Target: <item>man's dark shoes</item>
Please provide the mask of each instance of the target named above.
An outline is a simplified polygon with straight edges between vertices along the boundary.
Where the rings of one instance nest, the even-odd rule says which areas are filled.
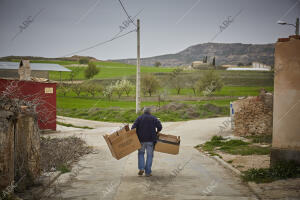
[[[148,177],[152,176],[152,174],[146,174],[146,177]]]
[[[145,170],[139,170],[138,175],[141,176],[143,175],[144,171]]]

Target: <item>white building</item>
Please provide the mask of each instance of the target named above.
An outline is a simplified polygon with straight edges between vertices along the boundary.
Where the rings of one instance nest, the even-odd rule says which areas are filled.
[[[252,68],[253,68],[268,69],[265,71],[270,71],[271,70],[271,66],[258,62],[252,62]]]

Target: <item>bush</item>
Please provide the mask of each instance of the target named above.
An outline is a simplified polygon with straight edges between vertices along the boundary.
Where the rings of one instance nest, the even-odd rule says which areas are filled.
[[[79,63],[82,64],[88,64],[89,63],[89,59],[87,58],[81,58],[80,60],[79,58]]]
[[[156,61],[154,65],[156,67],[162,66],[160,65],[162,64],[158,61]]]
[[[98,69],[94,63],[89,63],[87,68],[86,68],[84,72],[85,72],[85,76],[88,80],[89,79],[93,78],[96,74],[98,74],[100,70]]]

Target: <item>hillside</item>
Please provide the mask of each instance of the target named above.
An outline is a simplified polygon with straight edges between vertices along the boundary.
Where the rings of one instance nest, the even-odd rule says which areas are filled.
[[[231,64],[236,65],[239,63],[244,63],[242,64],[247,65],[252,62],[259,62],[264,63],[269,65],[273,65],[274,59],[274,44],[253,44],[231,43],[205,43],[188,47],[184,50],[175,54],[169,54],[151,57],[141,59],[141,64],[147,66],[155,65],[154,64],[157,60],[164,66],[169,66],[190,65],[193,61],[202,60],[204,56],[208,56],[208,62],[210,62],[215,55],[217,65],[227,64]],[[119,60],[114,60],[116,61],[131,64],[136,64],[136,59],[123,59]]]
[[[27,60],[36,61],[34,60],[43,61],[73,61],[77,62],[82,58],[87,58],[91,61],[101,61],[93,57],[85,56],[81,56],[75,55],[71,57],[64,57],[50,58],[44,57],[26,56],[10,56],[2,57],[1,56],[0,61],[11,61],[24,59]]]

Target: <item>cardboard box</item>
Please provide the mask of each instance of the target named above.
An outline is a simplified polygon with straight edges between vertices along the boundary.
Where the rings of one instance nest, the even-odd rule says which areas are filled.
[[[103,136],[111,152],[113,157],[114,157],[118,160],[141,148],[141,145],[137,136],[136,129],[129,130],[129,128],[127,124],[125,127],[124,127],[120,130],[113,133],[109,135],[105,135]]]
[[[158,135],[158,139],[154,150],[160,152],[164,153],[173,154],[175,155],[179,153],[180,141],[180,136],[169,135],[160,133]]]

